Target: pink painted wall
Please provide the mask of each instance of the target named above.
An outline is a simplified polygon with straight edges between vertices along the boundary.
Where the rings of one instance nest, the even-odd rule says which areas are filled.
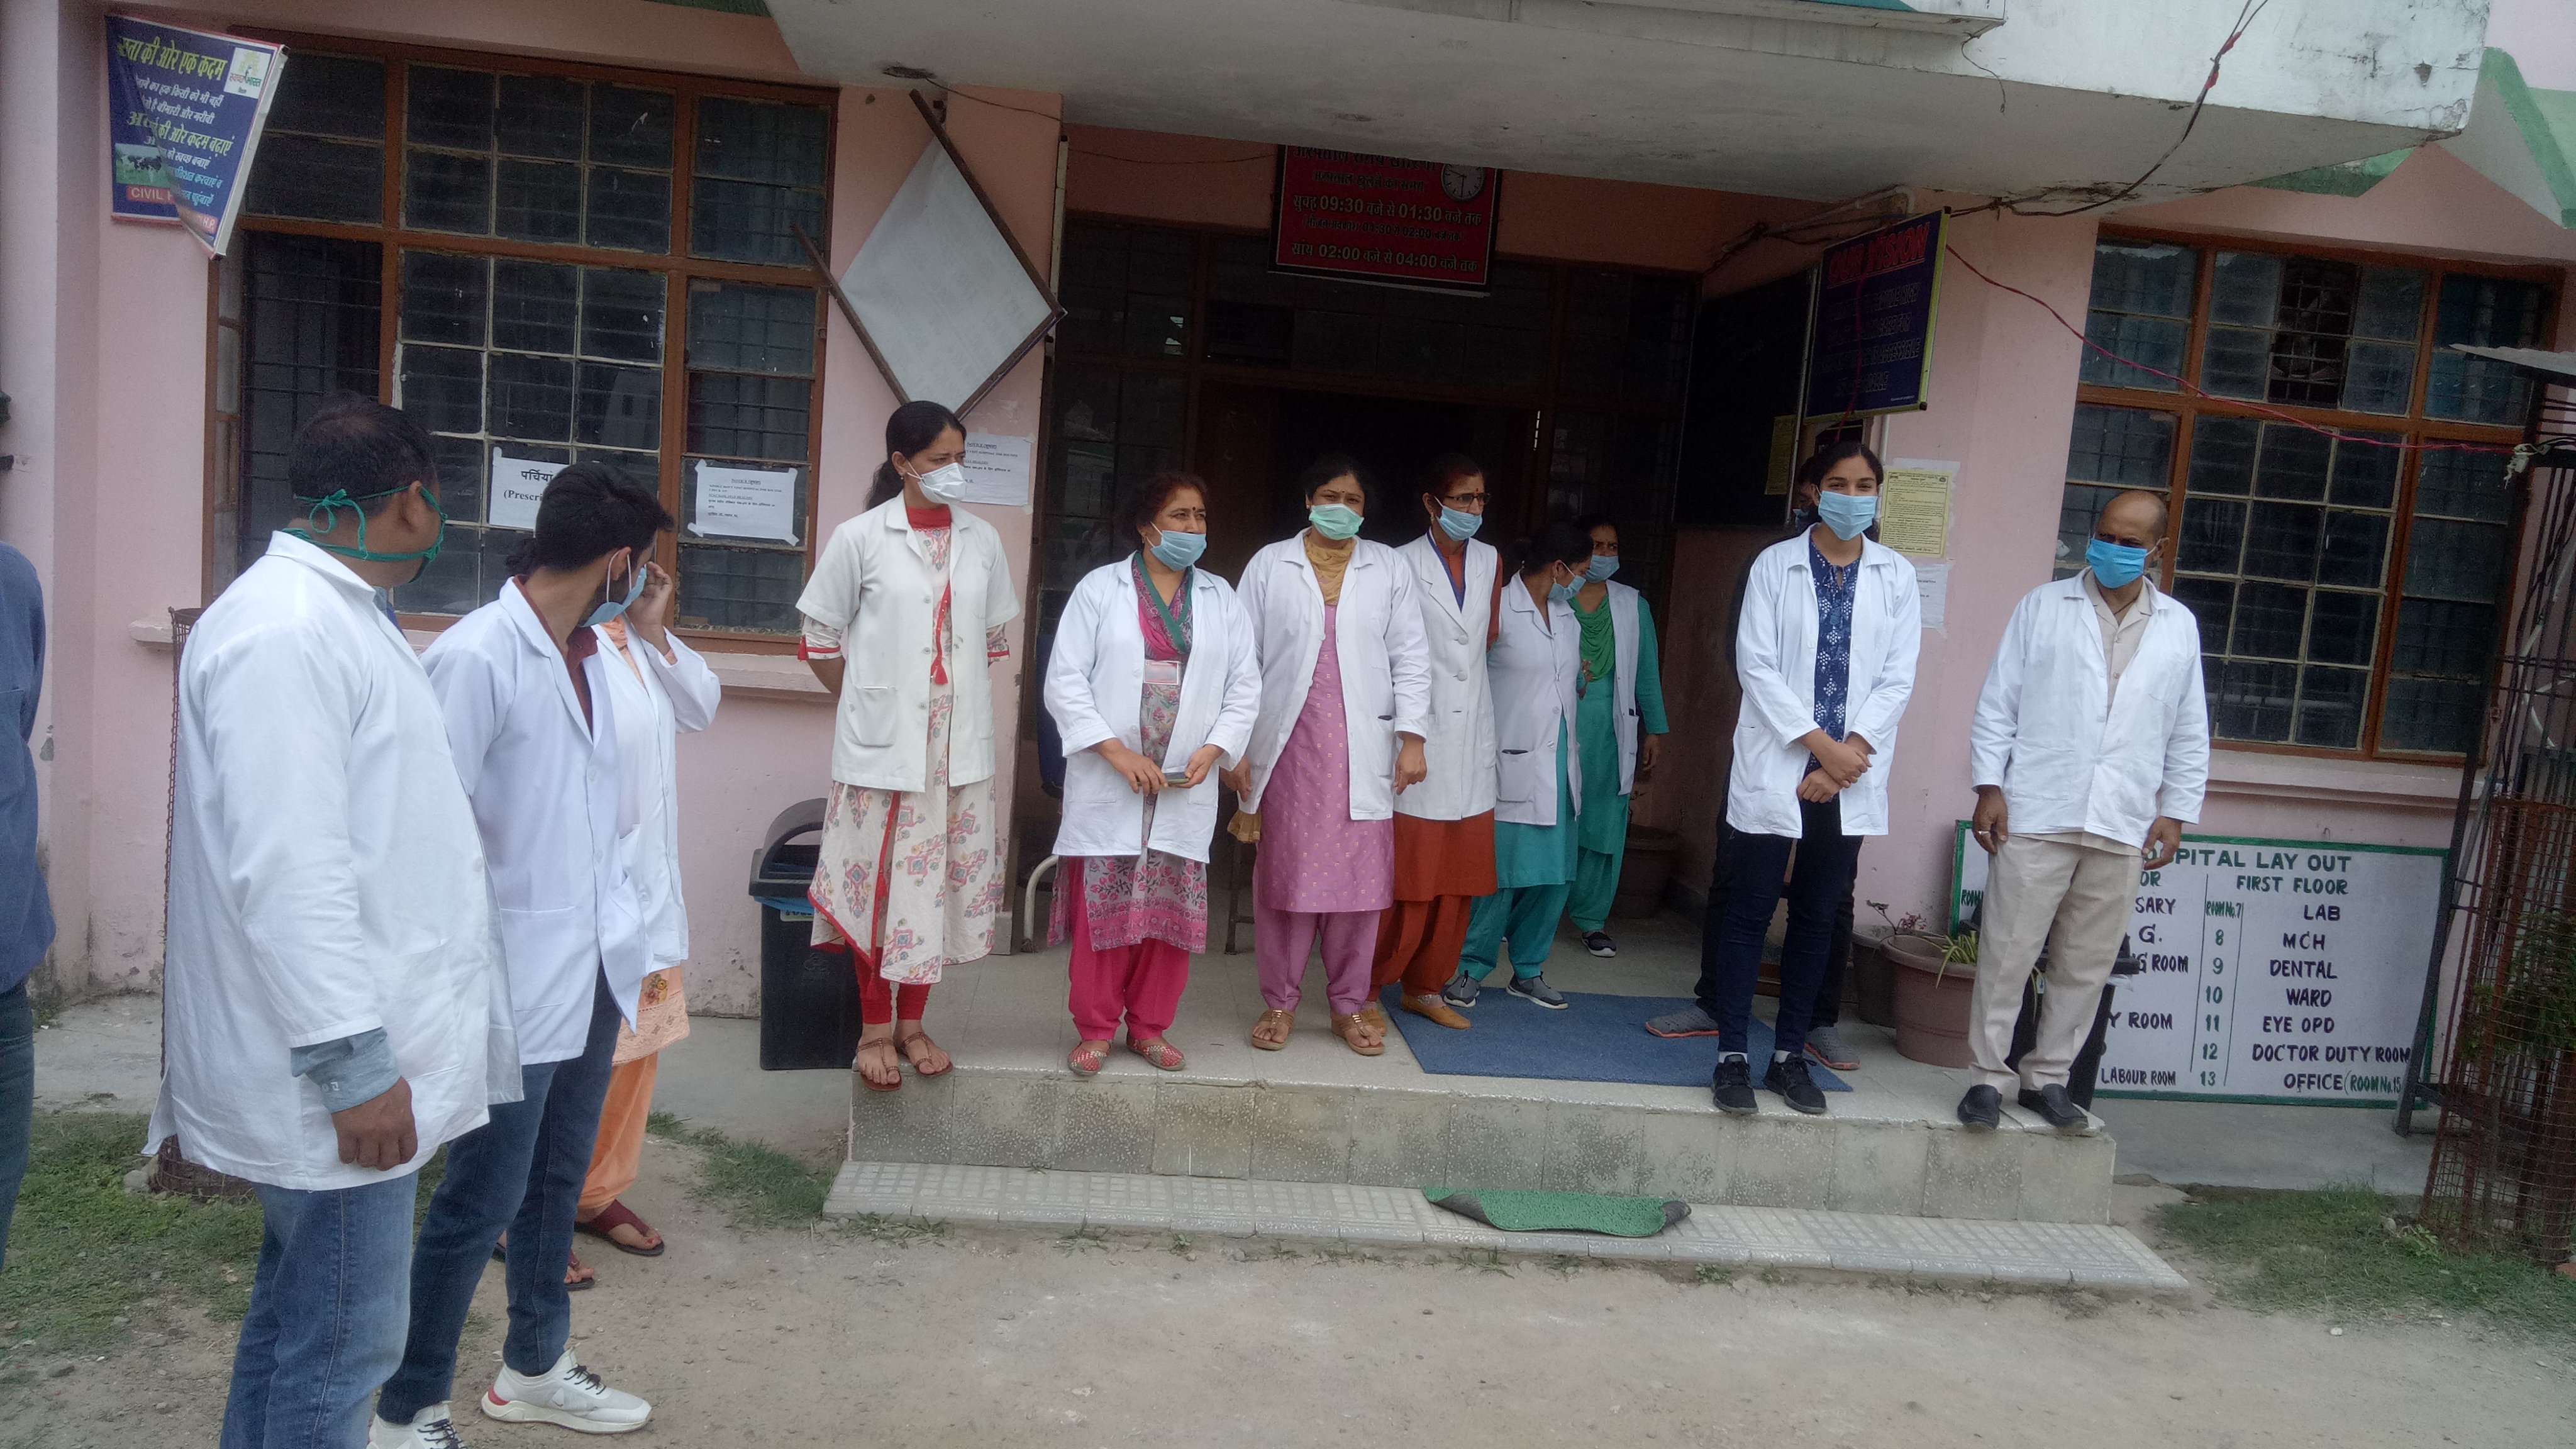
[[[97,6],[5,0],[0,105],[11,139],[0,166],[0,386],[18,399],[19,416],[0,446],[28,460],[0,481],[0,532],[35,557],[46,576],[54,635],[48,702],[54,730],[46,835],[61,932],[48,988],[72,994],[147,987],[158,975],[170,716],[170,653],[130,638],[129,627],[201,598],[207,261],[177,230],[107,223],[97,200],[102,78]],[[402,7],[313,0],[158,6],[167,18],[209,29],[250,26],[781,81],[801,81],[771,22],[636,0],[571,0],[540,6],[493,0]],[[756,1007],[757,917],[741,886],[761,832],[778,809],[827,789],[831,714],[826,701],[729,696],[715,728],[682,744],[683,867],[693,909],[692,1006],[736,1013]],[[925,145],[929,134],[900,90],[842,92],[832,224],[834,266],[845,266]],[[1051,119],[959,101],[951,105],[954,137],[1022,245],[1042,262],[1050,247],[1057,150]],[[816,479],[825,531],[859,509],[893,397],[846,325],[833,322],[825,362],[825,419]],[[979,408],[970,423],[980,431],[1035,436],[1042,365],[1033,354]],[[1014,569],[1025,575],[1030,525],[1025,509],[980,509],[1004,534]],[[1016,719],[1019,630],[1013,662],[997,682],[997,708]],[[996,93],[1006,104],[1047,111],[1054,98]],[[133,426],[137,401],[149,401],[153,426]]]

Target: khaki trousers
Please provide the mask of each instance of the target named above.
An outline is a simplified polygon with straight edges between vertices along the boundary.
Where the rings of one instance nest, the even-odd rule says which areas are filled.
[[[2010,1095],[2018,1084],[2033,1089],[2067,1082],[2071,1064],[2087,1037],[2133,910],[2143,859],[2136,850],[2117,853],[2016,833],[1992,856],[1982,909],[1978,968],[1972,1000],[1970,1033],[1979,1081]],[[2006,1065],[2027,980],[2042,946],[2055,941],[2035,1044],[2021,1061],[2018,1075]]]

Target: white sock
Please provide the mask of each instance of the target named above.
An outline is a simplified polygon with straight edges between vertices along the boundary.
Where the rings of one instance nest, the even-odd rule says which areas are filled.
[[[1775,1050],[1771,1061],[1776,1064],[1789,1060],[1789,1054],[1781,1050]]]
[[[1748,1058],[1745,1053],[1735,1052],[1727,1052],[1721,1054],[1721,1061],[1747,1062]]]

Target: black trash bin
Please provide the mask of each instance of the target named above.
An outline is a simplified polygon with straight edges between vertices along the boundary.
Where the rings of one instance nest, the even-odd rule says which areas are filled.
[[[763,1070],[850,1069],[862,1023],[855,969],[849,954],[812,948],[813,911],[807,894],[818,860],[826,802],[818,798],[794,804],[776,817],[752,863],[749,890],[761,913],[761,1018],[759,1064]]]

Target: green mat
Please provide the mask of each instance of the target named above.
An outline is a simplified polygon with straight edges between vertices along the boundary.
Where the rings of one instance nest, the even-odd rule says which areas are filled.
[[[1691,1207],[1684,1201],[1637,1197],[1619,1197],[1569,1192],[1495,1191],[1425,1189],[1425,1199],[1445,1209],[1507,1231],[1579,1231],[1634,1238],[1650,1237],[1689,1217]]]

